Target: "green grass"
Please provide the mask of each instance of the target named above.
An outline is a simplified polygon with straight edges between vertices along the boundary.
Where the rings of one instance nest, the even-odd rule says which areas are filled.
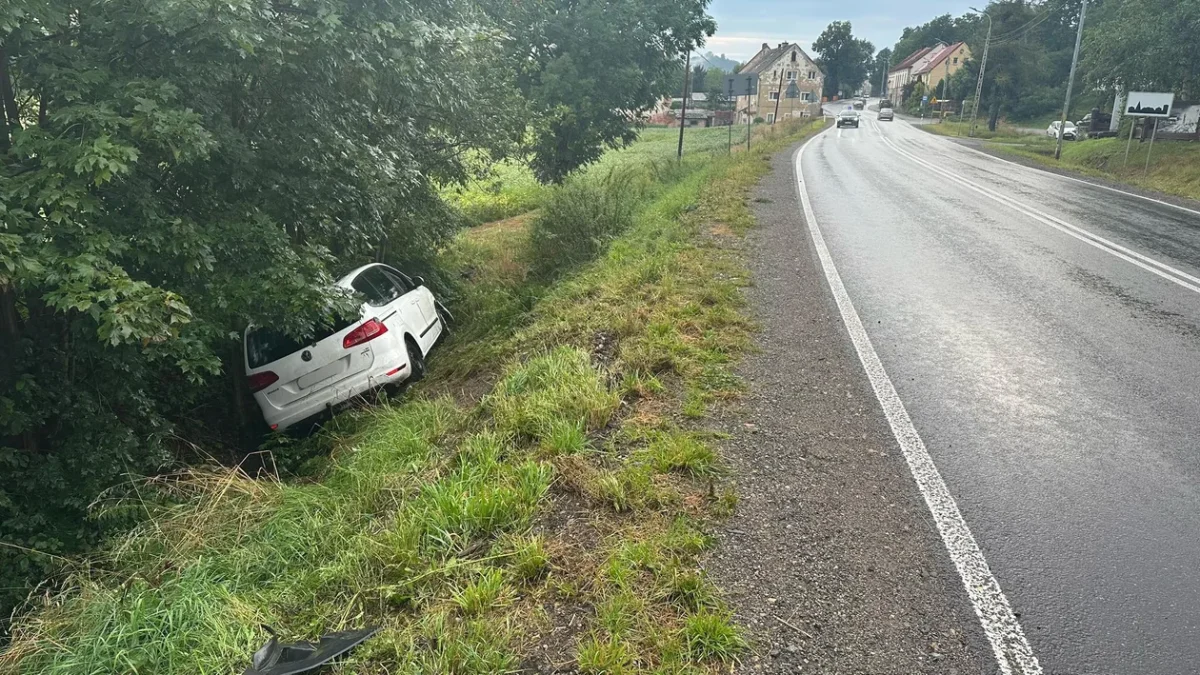
[[[443,189],[443,196],[451,203],[458,207],[470,224],[475,225],[506,219],[540,208],[553,191],[551,187],[540,184],[526,165],[515,159],[477,167],[475,176],[464,185]],[[675,160],[678,147],[678,128],[645,128],[640,133],[638,141],[628,148],[606,153],[599,162],[584,168],[578,173],[583,178],[605,174],[615,167],[629,168],[651,163]],[[729,128],[687,128],[684,135],[684,154],[707,153],[725,150],[730,139]],[[732,143],[745,143],[745,127],[739,126],[733,129]],[[477,158],[475,162],[482,164],[484,158]]]
[[[714,450],[681,412],[688,398],[709,404],[737,393],[731,363],[748,346],[752,327],[741,311],[741,288],[747,276],[736,238],[752,224],[746,191],[767,170],[766,154],[815,129],[778,124],[750,153],[694,155],[673,168],[648,162],[660,183],[642,193],[632,225],[596,258],[548,287],[529,280],[528,223],[514,222],[467,234],[450,259],[475,270],[464,291],[465,323],[433,362],[470,358],[470,368],[434,371],[417,394],[389,405],[340,415],[324,434],[334,451],[319,474],[301,481],[252,479],[233,470],[199,471],[157,482],[172,499],[147,502],[153,516],[70,576],[64,585],[14,624],[12,644],[0,658],[0,671],[18,673],[221,673],[240,670],[266,637],[258,626],[273,625],[284,639],[313,639],[321,633],[364,625],[380,625],[380,633],[355,651],[340,673],[510,673],[540,658],[545,666],[573,662],[585,672],[716,672],[746,646],[711,582],[697,572],[697,556],[713,543],[704,530],[736,503]],[[582,623],[564,623],[545,608],[566,603],[583,607]],[[550,654],[539,649],[555,625],[567,631]],[[625,150],[635,158],[660,157],[663,147]]]
[[[1023,140],[1036,139],[1037,136],[1021,131],[1015,126],[1001,122],[995,131],[990,131],[983,120],[977,123],[974,137],[984,139],[1002,139]],[[948,120],[944,122],[919,125],[916,127],[927,132],[941,135],[959,137],[968,137],[971,123],[967,120],[962,122]]]
[[[443,196],[459,208],[470,224],[479,224],[508,218],[539,208],[550,188],[539,183],[526,165],[513,160],[493,164],[480,170],[478,175],[464,185],[443,190]]]
[[[1103,138],[1064,143],[1061,161],[1053,158],[1055,144],[1053,139],[1039,139],[1016,146],[994,144],[993,150],[1022,157],[1050,167],[1070,169],[1087,175],[1128,183],[1139,187],[1181,197],[1200,199],[1200,142],[1157,141],[1154,145],[1148,172],[1145,165],[1151,144],[1134,142],[1130,151],[1128,164],[1125,163],[1126,138]]]

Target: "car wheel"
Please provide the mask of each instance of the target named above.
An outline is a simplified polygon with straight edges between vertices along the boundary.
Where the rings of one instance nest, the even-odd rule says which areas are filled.
[[[410,373],[407,379],[410,382],[417,382],[424,378],[426,374],[427,368],[424,357],[420,349],[415,342],[410,338],[405,339],[409,362]]]

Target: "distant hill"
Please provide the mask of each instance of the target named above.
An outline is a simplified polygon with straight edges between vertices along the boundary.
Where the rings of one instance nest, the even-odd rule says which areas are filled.
[[[691,58],[691,64],[694,66],[699,65],[705,68],[719,68],[727,72],[731,72],[738,66],[739,62],[733,59],[726,58],[724,54],[718,56],[709,51],[702,55],[694,54]]]

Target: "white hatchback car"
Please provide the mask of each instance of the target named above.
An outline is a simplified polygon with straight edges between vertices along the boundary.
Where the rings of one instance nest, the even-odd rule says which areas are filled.
[[[361,293],[366,298],[358,320],[314,335],[310,344],[301,344],[279,331],[251,326],[244,333],[245,366],[249,385],[269,427],[277,431],[316,418],[340,403],[374,388],[424,376],[426,356],[445,330],[443,311],[420,277],[412,278],[384,264],[370,264],[352,271],[337,282],[340,287]]]

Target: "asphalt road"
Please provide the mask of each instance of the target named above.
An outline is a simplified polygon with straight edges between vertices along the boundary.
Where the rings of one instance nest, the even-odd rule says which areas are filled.
[[[893,384],[1046,673],[1077,675],[1196,673],[1200,664],[1200,214],[991,158],[898,121],[880,123],[867,111],[860,129],[830,130],[810,142],[800,164],[812,209],[841,279]]]

